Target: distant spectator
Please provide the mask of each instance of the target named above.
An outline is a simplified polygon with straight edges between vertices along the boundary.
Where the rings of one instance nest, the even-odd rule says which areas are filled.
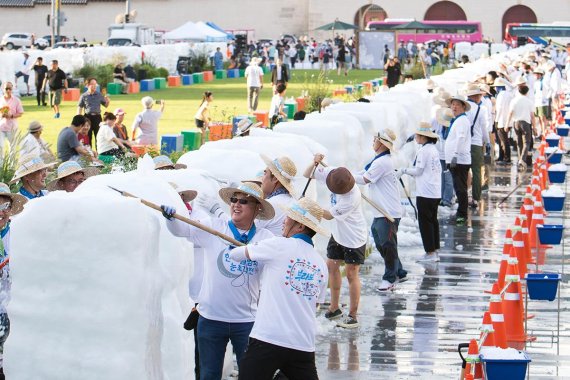
[[[63,91],[67,92],[68,84],[67,77],[65,73],[59,67],[57,60],[53,60],[51,64],[51,68],[46,74],[46,76],[42,85],[42,91],[45,91],[47,83],[50,89],[49,93],[50,105],[54,111],[54,118],[60,118],[60,111],[59,106],[61,102],[62,92]]]
[[[270,106],[269,115],[271,127],[275,126],[278,123],[284,120],[287,116],[284,110],[285,97],[286,91],[286,87],[283,83],[279,83],[276,87],[276,93],[273,97]]]
[[[45,89],[42,89],[42,85],[44,81],[48,68],[43,63],[43,57],[38,57],[33,67],[33,71],[35,72],[35,83],[37,95],[36,94],[37,101],[37,105],[47,106],[46,99],[46,94]]]
[[[55,156],[50,150],[48,144],[40,137],[43,131],[43,127],[41,123],[37,121],[32,121],[28,128],[28,134],[25,136],[20,145],[20,156],[31,154],[42,157],[45,162],[51,162],[55,161]]]
[[[29,81],[30,67],[31,66],[29,62],[29,54],[26,52],[23,53],[24,58],[20,66],[19,71],[16,72],[15,77],[15,83],[17,87],[18,77],[23,77],[23,79],[27,89],[26,93],[27,97],[31,95],[28,81]]]
[[[17,119],[23,115],[24,111],[20,99],[12,95],[14,87],[11,82],[5,82],[3,85],[3,95],[0,99],[0,150],[2,149],[4,140],[5,138],[12,140],[18,128]]]
[[[149,96],[145,96],[141,100],[144,110],[135,116],[131,129],[133,138],[137,144],[144,145],[158,145],[158,122],[164,112],[165,104],[165,100],[160,100],[160,110],[151,110],[155,102],[153,98]],[[140,135],[135,138],[137,130],[140,130]]]
[[[57,146],[58,159],[61,161],[66,161],[71,160],[78,161],[81,157],[91,162],[93,161],[97,161],[93,156],[90,151],[81,145],[78,139],[78,133],[86,125],[86,117],[81,115],[74,116],[70,126],[63,128],[58,135]]]

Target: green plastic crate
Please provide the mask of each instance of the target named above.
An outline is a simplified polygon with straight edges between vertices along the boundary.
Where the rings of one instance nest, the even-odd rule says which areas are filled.
[[[216,70],[215,75],[216,79],[225,79],[227,76],[226,70]]]
[[[98,157],[100,161],[101,161],[105,164],[110,164],[114,162],[115,158],[114,156],[110,155],[99,155]]]
[[[297,105],[293,103],[286,103],[284,106],[286,109],[287,118],[291,120],[293,120],[294,116],[296,112]]]
[[[181,133],[183,137],[183,148],[189,150],[195,150],[199,148],[200,147],[201,139],[201,134],[200,132],[196,130],[191,130],[193,131],[182,131]]]
[[[204,80],[203,73],[194,73],[192,74],[193,78],[193,82],[196,84],[197,83],[204,83]]]
[[[108,83],[107,86],[107,93],[110,95],[118,95],[122,93],[122,85],[118,83]]]
[[[239,77],[241,78],[245,77],[245,69],[239,69]]]
[[[271,71],[271,69],[270,68],[266,66],[262,66],[263,73],[265,74],[269,74]]]
[[[167,88],[167,82],[166,78],[154,78],[155,89],[163,89]]]

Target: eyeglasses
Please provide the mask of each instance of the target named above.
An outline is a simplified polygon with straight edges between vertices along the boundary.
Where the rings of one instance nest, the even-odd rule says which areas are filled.
[[[12,87],[6,87],[5,90],[12,90]]]
[[[77,180],[73,179],[67,179],[65,182],[68,184],[72,185],[77,186],[84,182],[86,180],[84,179]]]
[[[242,205],[245,205],[249,203],[257,203],[257,200],[250,200],[243,198],[232,197],[231,196],[230,201],[233,204],[238,203]]]
[[[6,203],[0,204],[0,212],[8,210],[10,210],[12,205],[11,202],[4,202]]]

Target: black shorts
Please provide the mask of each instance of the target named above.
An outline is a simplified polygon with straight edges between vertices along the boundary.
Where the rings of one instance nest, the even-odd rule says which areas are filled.
[[[358,248],[348,248],[343,246],[336,242],[332,236],[331,237],[327,246],[327,258],[334,260],[343,260],[347,264],[362,265],[365,260],[365,256],[366,244]]]
[[[29,75],[28,74],[24,74],[24,73],[20,71],[15,74],[16,79],[20,77],[22,77],[24,78],[24,82],[27,84],[29,79]]]
[[[196,127],[202,129],[204,128],[204,122],[203,120],[195,119]]]

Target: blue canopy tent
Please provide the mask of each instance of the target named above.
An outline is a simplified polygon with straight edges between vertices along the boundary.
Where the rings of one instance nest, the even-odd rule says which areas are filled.
[[[212,28],[222,32],[226,34],[227,34],[227,38],[230,39],[235,40],[235,36],[233,34],[229,33],[228,33],[224,30],[215,24],[216,23],[210,22],[206,22],[206,26],[207,25]]]

